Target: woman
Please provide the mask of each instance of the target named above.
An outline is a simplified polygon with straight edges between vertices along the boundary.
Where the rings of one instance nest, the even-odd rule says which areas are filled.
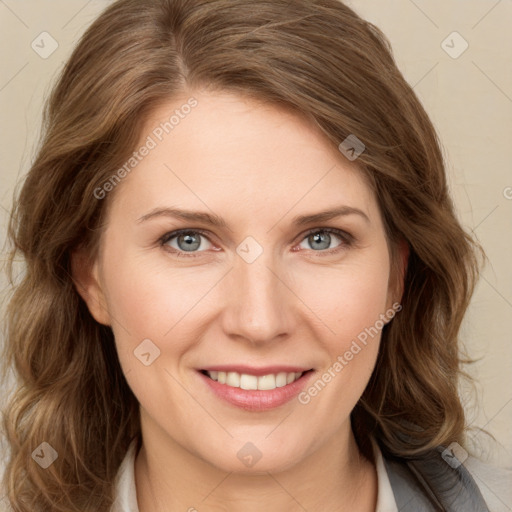
[[[254,3],[244,0],[120,0],[112,4],[87,31],[67,63],[47,105],[44,139],[15,207],[10,228],[14,256],[21,252],[28,267],[9,304],[6,364],[14,363],[21,387],[11,399],[4,422],[11,452],[5,478],[10,504],[15,511],[281,511],[488,510],[477,485],[463,465],[465,417],[457,392],[461,364],[457,335],[478,275],[478,246],[458,223],[448,192],[442,156],[431,122],[394,62],[383,34],[337,0],[271,0]]]

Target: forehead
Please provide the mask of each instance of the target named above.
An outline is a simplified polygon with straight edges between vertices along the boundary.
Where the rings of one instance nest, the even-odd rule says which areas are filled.
[[[232,94],[196,92],[173,100],[154,109],[144,123],[136,151],[146,147],[127,177],[123,179],[118,191],[121,203],[130,203],[135,209],[158,206],[209,207],[216,211],[230,205],[238,215],[253,216],[272,212],[272,216],[293,209],[295,213],[313,208],[344,204],[369,210],[375,209],[374,197],[361,171],[344,157],[318,128],[293,112]]]

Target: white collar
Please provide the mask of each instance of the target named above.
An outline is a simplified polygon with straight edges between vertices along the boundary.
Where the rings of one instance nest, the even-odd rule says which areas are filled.
[[[376,512],[398,512],[398,510],[394,495],[389,479],[387,471],[384,465],[383,457],[380,448],[372,436],[371,441],[372,443],[378,482],[378,494],[377,499]]]
[[[135,463],[137,439],[134,439],[130,445],[118,471],[115,484],[116,490],[115,496],[116,498],[110,512],[139,512],[136,493],[135,476]]]

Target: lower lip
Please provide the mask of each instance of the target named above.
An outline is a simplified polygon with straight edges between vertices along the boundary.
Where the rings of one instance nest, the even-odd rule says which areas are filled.
[[[231,404],[248,411],[264,411],[278,407],[290,401],[298,395],[305,387],[315,371],[309,371],[305,373],[298,379],[287,385],[270,390],[246,390],[229,386],[218,382],[198,371],[199,375],[216,395]]]

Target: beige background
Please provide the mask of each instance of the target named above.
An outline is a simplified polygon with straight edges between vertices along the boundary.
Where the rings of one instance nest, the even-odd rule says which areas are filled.
[[[422,101],[437,128],[445,149],[450,183],[461,221],[483,244],[489,258],[463,326],[463,338],[470,356],[480,360],[468,369],[477,380],[477,394],[471,397],[466,386],[461,391],[467,404],[468,417],[474,426],[483,427],[496,437],[496,443],[491,443],[488,437],[477,433],[471,434],[474,448],[481,458],[512,469],[512,268],[512,0],[350,0],[349,5],[384,31],[391,41],[399,67]],[[82,32],[109,2],[97,0],[21,0],[0,0],[0,52],[2,64],[0,78],[0,230],[2,247],[5,239],[5,225],[14,189],[28,169],[35,150],[40,123],[42,103],[52,81]],[[41,32],[48,32],[59,46],[50,56],[43,54],[51,49],[51,39]],[[33,41],[39,45],[40,56],[31,46]],[[6,286],[3,276],[0,281],[0,290]],[[468,42],[468,48],[458,56]]]

